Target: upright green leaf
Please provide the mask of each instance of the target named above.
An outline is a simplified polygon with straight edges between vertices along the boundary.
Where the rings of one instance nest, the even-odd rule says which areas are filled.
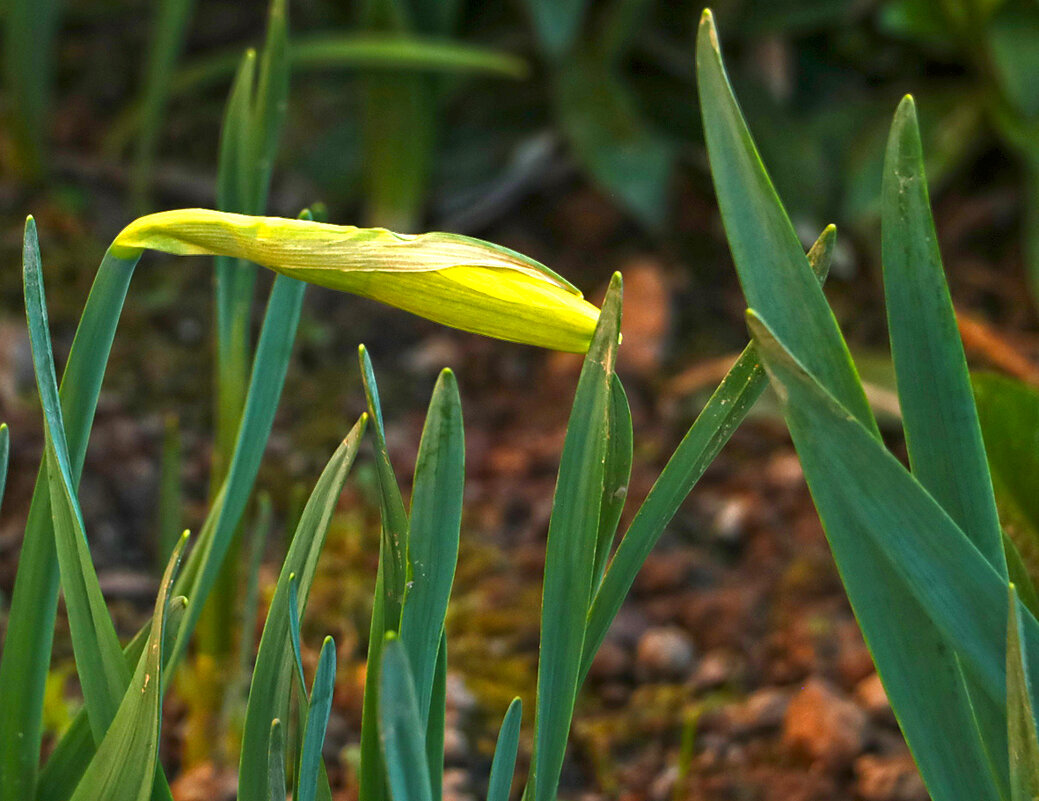
[[[502,723],[497,740],[488,783],[487,801],[508,801],[510,794],[518,749],[522,714],[522,701],[517,697],[510,704]]]
[[[432,801],[429,772],[425,757],[424,730],[420,718],[416,693],[405,650],[394,634],[388,634],[384,649],[379,681],[380,691],[379,715],[381,736],[390,792],[393,801]]]
[[[365,346],[361,345],[358,349],[362,380],[366,397],[371,430],[375,440],[376,471],[379,486],[382,536],[380,553],[385,559],[387,616],[395,631],[399,625],[400,606],[403,601],[407,575],[407,545],[408,517],[387,449],[383,419],[378,389],[369,355]]]
[[[159,540],[156,551],[156,563],[158,568],[166,560],[177,542],[183,528],[181,524],[182,514],[181,468],[182,464],[179,418],[173,413],[165,418],[160,460],[158,502],[158,520]]]
[[[752,344],[747,346],[706,404],[657,479],[622,539],[594,598],[589,612],[581,674],[583,679],[646,558],[688,494],[763,392],[768,382]],[[832,225],[825,229],[808,253],[808,260],[819,281],[823,282],[828,274],[835,242],[836,230]]]
[[[1034,801],[1039,795],[1039,737],[1037,733],[1026,656],[1022,648],[1023,635],[1018,610],[1018,598],[1012,583],[1009,588],[1009,609],[1006,654],[1007,686],[1007,706],[1011,801]]]
[[[176,661],[181,657],[199,616],[200,608],[215,582],[232,537],[246,506],[257,474],[283,386],[301,309],[305,284],[279,276],[272,289],[253,364],[249,388],[224,491],[213,503],[214,520],[210,531],[204,526],[196,550],[203,548],[196,571],[192,574],[190,562],[186,567],[183,578],[190,578],[190,586],[181,591],[183,582],[178,582],[177,592],[193,599],[170,659]],[[272,716],[263,724],[266,729]]]
[[[157,148],[170,95],[170,84],[168,77],[173,70],[182,51],[188,27],[195,5],[194,0],[161,0],[157,5],[149,46],[141,96],[142,121],[136,144],[132,176],[132,190],[135,205],[139,208],[146,204]]]
[[[430,770],[430,783],[434,801],[441,801],[443,790],[445,731],[446,723],[447,659],[447,643],[446,630],[442,634],[438,650],[425,737],[427,762]]]
[[[958,332],[955,313],[945,278],[930,209],[919,129],[913,99],[906,95],[895,114],[887,147],[883,188],[882,218],[884,282],[892,351],[909,460],[913,474],[984,554],[997,571],[1006,576],[1006,565],[993,491],[963,348]]]
[[[535,723],[535,748],[530,785],[533,801],[553,801],[562,767],[579,683],[586,623],[594,579],[595,552],[604,482],[605,464],[608,448],[610,400],[621,320],[622,284],[620,274],[613,275],[598,324],[581,373],[568,426],[555,491],[546,549]]]
[[[61,3],[57,0],[13,0],[4,6],[3,47],[3,81],[8,124],[16,149],[16,169],[30,177],[37,177],[45,168],[45,146],[50,137],[49,127],[55,67],[55,49],[61,21]]]
[[[367,660],[367,677],[381,676],[381,655],[386,633],[399,631],[402,605],[407,581],[407,551],[408,517],[388,453],[379,394],[370,358],[365,347],[361,345],[358,352],[361,372],[375,444],[375,461],[379,487],[381,532],[379,562],[369,636]],[[365,682],[362,717],[359,795],[363,801],[380,801],[385,798],[386,780],[379,731],[378,701],[379,689],[377,680]]]
[[[587,0],[526,0],[526,5],[531,16],[542,48],[551,59],[558,59],[570,49],[580,30],[586,12]]]
[[[456,379],[450,370],[446,369],[440,374],[432,395],[420,444],[415,471],[408,538],[409,585],[402,611],[400,631],[400,643],[408,657],[415,688],[420,720],[424,731],[430,716],[430,706],[438,656],[458,552],[464,482],[464,439],[461,406]]]
[[[319,783],[322,776],[322,766],[321,755],[332,702],[336,670],[335,644],[331,637],[326,637],[323,643],[309,701],[304,731],[299,767],[298,790],[294,801],[316,801]]]
[[[0,664],[0,685],[6,689],[0,696],[0,797],[33,798],[41,745],[43,692],[49,666],[58,595],[59,573],[52,525],[46,464],[40,469],[29,510],[9,611],[7,632]],[[129,283],[140,255],[123,258],[108,251],[102,261],[83,312],[66,365],[60,396],[73,478],[78,485],[102,379]]]
[[[45,458],[55,545],[79,678],[95,744],[102,742],[116,714],[131,677],[103,597],[87,544],[84,525],[73,481],[73,468],[67,442],[48,326],[39,248],[34,220],[30,217],[26,223],[23,251],[23,278],[27,318],[35,372],[44,414]],[[169,790],[160,767],[154,771],[154,789],[157,799],[169,798]]]
[[[271,721],[278,717],[278,710],[291,688],[293,656],[289,646],[291,582],[298,579],[299,595],[297,614],[305,607],[326,533],[348,472],[355,456],[367,419],[363,415],[333,455],[318,481],[305,509],[282,568],[261,638],[250,690],[240,758],[238,797],[244,801],[267,801],[269,794],[267,782]]]
[[[705,11],[700,23],[696,47],[697,80],[708,154],[718,201],[732,256],[748,305],[767,317],[777,334],[823,384],[854,415],[879,437],[869,405],[835,318],[808,263],[799,240],[764,167],[736,101],[723,66],[717,34],[710,11]]]
[[[848,596],[904,734],[934,799],[996,799],[999,793],[977,730],[958,663],[993,702],[1001,705],[1005,689],[1005,668],[1001,660],[1003,619],[1006,613],[1005,582],[950,518],[865,426],[851,416],[793,356],[758,316],[747,313],[754,341],[783,403],[788,424]],[[1029,648],[1039,644],[1039,627],[1030,620]]]
[[[626,395],[619,377],[614,375],[611,387],[609,417],[608,415],[609,435],[605,469],[603,493],[596,547],[594,580],[596,591],[601,582],[626,499],[633,456],[633,435],[631,415]]]
[[[171,589],[187,538],[186,531],[172,553],[161,583],[147,643],[112,722],[72,796],[72,801],[145,801],[151,796],[158,763],[161,727],[162,688],[166,679],[163,673],[163,652]]]
[[[675,159],[673,144],[652,128],[640,112],[635,98],[618,76],[614,67],[596,47],[580,47],[556,71],[553,85],[556,114],[575,156],[611,197],[617,198],[643,225],[652,230],[659,230],[665,223],[667,194]]]
[[[269,801],[284,801],[287,794],[285,763],[285,746],[284,729],[279,719],[275,718],[272,722],[269,739],[268,756],[268,775]]]

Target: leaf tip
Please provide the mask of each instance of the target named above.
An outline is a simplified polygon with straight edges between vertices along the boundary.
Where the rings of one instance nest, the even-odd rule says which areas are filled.
[[[706,37],[713,49],[720,52],[720,47],[715,24],[713,14],[710,8],[705,8],[702,13],[699,26],[698,37]]]

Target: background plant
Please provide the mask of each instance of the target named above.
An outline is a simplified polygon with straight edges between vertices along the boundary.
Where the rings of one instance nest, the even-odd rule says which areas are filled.
[[[1010,577],[1033,599],[1035,593],[1013,541],[1002,536],[973,395],[931,219],[914,103],[906,96],[896,114],[888,144],[882,198],[884,273],[890,335],[911,474],[885,449],[855,369],[833,315],[801,255],[793,229],[764,170],[726,78],[710,13],[705,11],[697,44],[698,77],[712,171],[733,255],[749,305],[748,326],[779,397],[843,581],[899,722],[934,798],[1022,798],[1035,767],[1034,728],[1026,664],[1037,633],[1033,613],[1018,605]],[[1018,685],[1008,688],[1008,664]]]

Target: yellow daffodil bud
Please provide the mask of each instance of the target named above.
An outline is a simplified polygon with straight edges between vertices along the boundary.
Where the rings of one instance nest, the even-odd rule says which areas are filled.
[[[509,341],[574,352],[587,351],[599,312],[575,287],[539,263],[509,249],[474,238],[445,233],[402,235],[384,229],[334,225],[305,220],[241,215],[202,209],[184,209],[147,215],[126,226],[111,246],[117,254],[149,249],[179,255],[221,255],[245,259],[292,278],[360,295],[391,305],[448,326]]]

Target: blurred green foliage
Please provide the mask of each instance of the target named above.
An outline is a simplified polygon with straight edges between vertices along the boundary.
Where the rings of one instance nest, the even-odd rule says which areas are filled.
[[[367,0],[351,4],[291,3],[294,92],[278,173],[326,198],[334,216],[351,216],[405,230],[420,227],[430,218],[463,227],[500,214],[567,165],[575,165],[645,229],[660,231],[673,219],[676,174],[703,181],[704,165],[690,58],[700,3],[639,0],[492,3]],[[919,114],[933,189],[968,171],[997,143],[1016,155],[1031,221],[1039,218],[1039,104],[1033,78],[1039,70],[1039,7],[1031,0],[876,0],[854,3],[825,0],[729,0],[716,9],[726,17],[732,77],[780,192],[789,198],[795,225],[813,233],[830,221],[862,228],[876,223],[886,109],[910,87],[925,99]],[[84,133],[84,141],[107,143],[109,158],[132,145],[136,164],[130,187],[141,202],[155,166],[186,156],[198,164],[194,133],[216,126],[238,54],[262,36],[266,4],[167,2],[157,8],[150,26],[128,25],[138,10],[125,0],[107,0],[73,8],[36,0],[11,0],[3,17],[4,59],[5,165],[24,175],[46,174],[52,130],[68,104],[87,100],[102,131]],[[1022,220],[1034,286],[1039,283],[1039,234]],[[83,63],[83,57],[102,48],[112,53],[107,63]],[[313,196],[284,200],[286,214]],[[113,72],[136,62],[141,68]]]

